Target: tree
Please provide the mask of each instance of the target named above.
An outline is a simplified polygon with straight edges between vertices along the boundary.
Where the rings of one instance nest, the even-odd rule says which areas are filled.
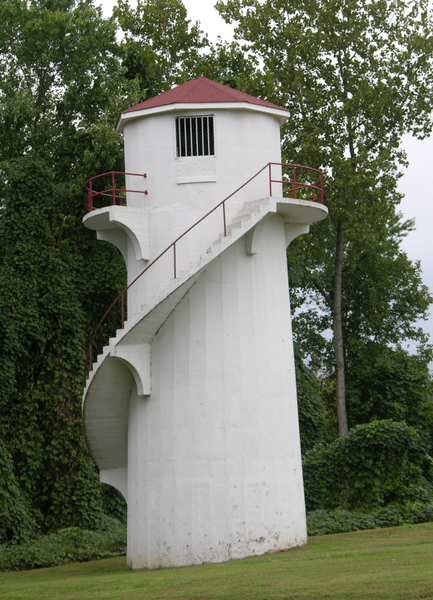
[[[314,447],[314,446],[323,442],[325,438],[326,428],[326,422],[325,405],[320,390],[319,382],[312,371],[307,367],[301,357],[300,353],[295,345],[295,360],[296,380],[298,407],[300,436],[303,455]]]
[[[13,0],[0,3],[0,240],[2,251],[0,259],[0,339],[4,350],[0,364],[1,457],[3,470],[14,469],[0,486],[1,541],[20,541],[32,533],[68,525],[97,526],[108,496],[97,480],[97,473],[85,447],[81,429],[81,402],[86,344],[97,322],[125,283],[124,261],[112,246],[96,240],[94,234],[83,228],[81,220],[85,211],[84,182],[97,173],[123,169],[123,141],[115,130],[119,113],[148,95],[162,91],[194,69],[201,49],[207,42],[197,26],[188,23],[183,2],[142,1],[134,12],[122,1],[116,12],[127,37],[118,44],[115,19],[104,20],[92,2],[77,0]],[[103,345],[117,323],[115,315],[111,316],[95,343]],[[110,498],[110,510],[119,513],[119,500]],[[235,65],[238,57],[234,52],[226,59]],[[216,62],[212,56],[205,68],[213,68]],[[20,515],[20,524],[13,525],[14,514]],[[18,513],[10,508],[15,503]]]
[[[306,164],[324,171],[327,177],[327,202],[330,212],[328,221],[314,227],[314,239],[298,243],[295,259],[305,271],[304,288],[316,291],[321,311],[331,317],[336,384],[336,401],[340,437],[348,434],[346,409],[344,327],[345,270],[351,256],[359,254],[387,236],[395,221],[396,207],[400,199],[396,189],[399,165],[405,158],[399,148],[402,135],[408,131],[421,136],[430,132],[433,74],[431,21],[426,0],[384,0],[366,3],[360,0],[296,0],[288,4],[282,0],[220,0],[216,6],[227,21],[237,23],[236,36],[245,40],[245,49],[261,58],[268,81],[268,98],[288,108],[290,116],[284,135],[284,155],[287,162]],[[424,302],[417,315],[424,316]],[[316,323],[323,321],[319,313]]]
[[[403,340],[417,340],[422,350],[426,337],[417,324],[417,319],[426,314],[431,298],[427,288],[422,282],[422,276],[419,263],[412,263],[400,247],[401,239],[411,228],[411,222],[401,223],[395,215],[381,235],[374,237],[364,249],[353,243],[347,246],[342,302],[343,312],[343,329],[347,357],[351,365],[355,364],[359,353],[372,343],[397,345]],[[330,260],[327,268],[312,276],[305,263],[315,251],[323,249],[328,241],[327,236],[332,240],[332,230],[320,227],[310,239],[294,241],[289,254],[289,271],[292,290],[292,302],[296,311],[311,297],[315,298],[321,310],[302,310],[295,319],[295,331],[304,357],[309,356],[313,368],[325,375],[331,372],[333,362],[329,346],[331,341],[322,336],[320,332],[332,329],[332,317],[321,298],[318,288],[325,288],[324,281],[331,285],[332,265]],[[314,258],[308,264],[313,270],[318,258]],[[317,233],[318,249],[314,244]]]
[[[182,0],[138,0],[136,7],[132,8],[127,0],[119,0],[113,12],[124,34],[123,47],[125,78],[138,81],[141,92],[141,99],[149,98],[169,89],[175,84],[179,84],[195,75],[196,66],[200,59],[200,50],[208,46],[208,41],[199,27],[198,23],[193,24],[187,18],[187,12]]]
[[[2,249],[0,260],[0,338],[3,350],[0,366],[0,405],[3,454],[13,465],[14,473],[1,484],[8,487],[0,497],[20,497],[20,506],[29,509],[24,533],[8,530],[3,535],[22,539],[32,528],[44,531],[66,525],[98,526],[103,513],[103,492],[94,466],[86,450],[81,429],[81,404],[86,342],[93,328],[118,288],[122,288],[125,278],[123,261],[111,246],[102,244],[83,228],[81,219],[85,211],[83,182],[95,173],[122,168],[122,143],[114,129],[119,110],[129,105],[128,95],[136,90],[123,77],[113,22],[104,20],[90,1],[49,0],[0,2],[0,204],[0,242]]]
[[[136,82],[140,90],[141,100],[147,99],[197,76],[204,76],[234,88],[254,94],[263,95],[265,89],[263,77],[258,68],[258,60],[253,56],[247,56],[237,42],[226,43],[220,39],[216,44],[210,43],[205,34],[201,31],[199,22],[193,23],[187,18],[187,11],[182,0],[139,0],[135,8],[131,7],[128,0],[119,0],[113,12],[123,32],[124,36],[121,47],[126,78]]]
[[[402,508],[409,503],[418,502],[430,503],[433,497],[433,474],[431,466],[431,445],[425,442],[415,428],[404,423],[390,420],[379,420],[354,427],[344,439],[340,438],[325,446],[319,447],[307,454],[303,464],[305,484],[307,510],[342,508],[352,510],[370,510],[388,505],[398,505]]]
[[[347,355],[349,364],[347,385],[349,413],[351,426],[370,422],[374,420],[389,419],[396,421],[403,421],[409,425],[417,428],[419,434],[423,436],[430,446],[430,453],[433,446],[433,403],[432,399],[433,385],[428,367],[431,359],[431,351],[425,354],[411,355],[402,348],[392,348],[380,342],[371,342],[356,350],[356,357],[352,354]]]

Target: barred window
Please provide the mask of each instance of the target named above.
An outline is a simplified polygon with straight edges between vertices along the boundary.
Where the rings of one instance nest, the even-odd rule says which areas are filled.
[[[202,156],[211,156],[215,154],[214,149],[214,131],[213,116],[198,116],[194,117],[176,117],[176,141],[177,157]]]

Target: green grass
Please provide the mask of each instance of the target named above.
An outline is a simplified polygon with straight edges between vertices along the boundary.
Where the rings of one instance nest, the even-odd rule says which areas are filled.
[[[209,564],[192,567],[133,572],[127,569],[124,557],[29,571],[0,573],[0,600],[211,600],[215,599],[234,600],[400,600],[433,599],[433,523],[313,537],[307,547],[280,553],[217,564]]]

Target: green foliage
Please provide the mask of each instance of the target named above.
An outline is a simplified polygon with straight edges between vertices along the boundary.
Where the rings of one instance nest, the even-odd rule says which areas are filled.
[[[78,284],[83,269],[82,258],[74,248],[68,225],[59,210],[53,174],[43,160],[29,156],[9,162],[0,227],[0,238],[4,252],[0,261],[0,276],[5,292],[1,300],[3,317],[0,326],[0,338],[9,352],[1,358],[0,370],[4,384],[0,390],[3,439],[13,459],[15,475],[24,494],[31,500],[34,518],[44,531],[57,526],[81,524],[91,528],[98,525],[101,513],[101,498],[95,470],[87,454],[81,432],[81,394],[86,337],[86,316],[82,307],[82,289]]]
[[[327,194],[337,222],[343,219],[360,233],[364,222],[363,213],[370,210],[366,199],[373,200],[375,196],[389,193],[394,187],[395,169],[394,165],[401,134],[408,129],[428,133],[431,123],[430,110],[433,76],[431,50],[432,42],[428,6],[425,0],[411,2],[377,3],[311,0],[288,3],[283,0],[229,0],[217,2],[217,8],[225,19],[236,24],[236,37],[244,42],[244,49],[260,57],[269,82],[268,97],[290,110],[289,122],[285,131],[285,155],[293,162],[326,169],[329,179]],[[378,182],[388,185],[377,187]]]
[[[338,509],[330,510],[319,509],[307,513],[307,528],[309,536],[331,534],[375,528],[377,525],[373,513],[351,512],[346,510]],[[395,526],[397,523],[393,523]]]
[[[197,65],[200,60],[200,50],[209,45],[198,23],[193,24],[187,18],[187,12],[182,0],[138,0],[136,7],[132,8],[127,0],[119,0],[114,12],[124,35],[124,41],[122,47],[125,76],[128,80],[134,80],[138,83],[141,100],[154,96],[194,76]]]
[[[187,19],[187,12],[182,0],[139,0],[135,8],[131,7],[128,0],[118,0],[114,14],[124,34],[124,39],[121,45],[126,80],[133,81],[138,88],[140,100],[145,100],[197,76],[203,76],[229,86],[262,97],[266,92],[266,80],[260,72],[257,59],[253,56],[246,55],[239,44],[235,42],[227,43],[220,40],[214,45],[210,44],[206,36],[200,29],[200,23],[193,23]]]
[[[11,0],[0,4],[0,62],[2,109],[0,116],[1,161],[19,155],[31,148],[41,150],[49,140],[53,157],[67,159],[67,147],[76,130],[101,118],[103,108],[109,105],[116,85],[116,70],[120,76],[114,25],[109,21],[103,20],[91,2],[78,2],[58,0],[42,0],[38,2],[25,2],[21,0]]]
[[[2,251],[0,259],[0,339],[3,351],[0,363],[0,404],[2,444],[12,463],[10,477],[1,479],[0,487],[6,514],[2,541],[20,541],[36,531],[45,531],[70,526],[93,528],[100,526],[104,508],[101,485],[84,443],[81,422],[81,398],[87,341],[93,328],[125,280],[124,264],[117,252],[107,244],[100,244],[82,226],[81,219],[84,213],[84,181],[95,173],[121,167],[122,143],[114,128],[118,114],[130,90],[122,73],[113,24],[103,20],[91,2],[42,1],[29,3],[14,0],[0,3],[0,94],[2,109],[0,113],[0,240]],[[12,529],[8,524],[11,497],[15,497],[23,521]]]
[[[305,364],[302,359],[300,354],[295,348],[295,361],[299,424],[302,450],[304,453],[309,451],[317,444],[323,441],[326,428],[326,419],[324,403],[321,396],[319,384],[317,379],[313,373]]]
[[[54,566],[76,562],[81,562],[122,555],[126,553],[126,527],[113,519],[105,519],[105,530],[95,531],[84,530],[74,527],[70,527],[49,535],[40,536],[25,544],[0,547],[0,571],[33,569]]]
[[[354,425],[375,420],[388,419],[405,422],[417,428],[427,442],[433,443],[433,403],[432,398],[433,384],[429,370],[429,364],[431,357],[430,350],[423,354],[413,355],[398,347],[393,349],[382,343],[372,342],[365,344],[357,344],[349,349],[348,357],[347,392],[348,396],[349,422]]]
[[[229,43],[219,40],[216,44],[209,47],[206,52],[201,56],[196,68],[196,75],[200,75],[234,88],[253,95],[260,98],[266,96],[267,91],[266,86],[266,82],[259,68],[259,63],[255,56],[250,56],[244,53],[239,43],[235,41]]]
[[[347,253],[348,260],[344,272],[345,282],[343,300],[345,316],[344,327],[348,341],[347,348],[357,340],[368,342],[373,340],[377,343],[395,344],[406,339],[424,340],[423,334],[418,328],[417,319],[426,316],[432,298],[427,288],[422,282],[422,275],[419,263],[412,263],[399,246],[402,239],[412,228],[412,222],[401,224],[396,217],[394,222],[390,222],[383,237],[363,248],[348,248]]]
[[[433,521],[433,501],[428,502],[419,502],[397,503],[392,504],[368,512],[360,511],[349,511],[338,508],[333,510],[318,509],[307,513],[307,527],[309,536],[331,534],[368,529],[400,526],[406,524],[411,524],[429,522]]]
[[[342,288],[343,329],[347,361],[346,378],[350,379],[350,371],[357,366],[358,355],[367,355],[374,344],[382,347],[401,343],[405,340],[418,340],[422,359],[426,337],[419,327],[417,319],[425,318],[431,301],[429,290],[422,282],[421,265],[411,263],[399,246],[403,235],[407,233],[411,226],[410,222],[405,224],[397,223],[393,221],[381,229],[370,222],[368,228],[377,227],[377,238],[371,240],[363,247],[359,247],[362,237],[346,246]],[[312,264],[312,253],[320,251],[328,246],[333,236],[331,222],[312,229],[312,237],[296,239],[289,248],[289,272],[292,304],[296,312],[294,320],[294,335],[303,353],[308,356],[312,367],[329,375],[333,373],[334,363],[332,340],[325,333],[332,329],[332,315],[328,311],[333,299],[326,299],[333,275],[331,249],[328,256],[329,262],[320,266]]]
[[[236,34],[246,52],[262,61],[267,99],[289,109],[290,115],[284,131],[283,157],[286,162],[309,165],[326,172],[326,201],[331,217],[312,226],[312,237],[304,236],[292,244],[289,256],[293,303],[298,310],[295,318],[297,341],[313,359],[313,368],[331,376],[336,371],[335,398],[338,408],[340,434],[346,433],[344,374],[344,349],[359,338],[395,344],[410,339],[422,341],[423,336],[414,324],[425,315],[432,298],[421,281],[419,265],[412,265],[399,247],[400,239],[410,225],[398,223],[396,208],[401,198],[397,191],[399,165],[404,164],[405,156],[399,148],[403,134],[409,131],[421,136],[430,133],[433,90],[432,26],[427,0],[383,2],[305,0],[288,3],[283,0],[220,0],[216,6],[225,19],[236,24]],[[333,340],[329,341],[329,331],[334,332]]]
[[[351,509],[370,509],[386,505],[397,500],[401,502],[412,500],[429,501],[433,498],[432,477],[432,460],[429,453],[430,445],[425,443],[415,429],[404,423],[383,420],[357,426],[351,429],[347,437],[315,449],[304,457],[304,480],[307,510],[340,508]]]
[[[0,544],[10,541],[14,543],[21,543],[27,541],[36,531],[36,526],[31,514],[30,503],[21,490],[14,474],[14,467],[10,454],[0,439],[0,481],[2,482],[0,488]]]
[[[121,523],[126,524],[127,518],[127,505],[125,500],[119,491],[110,485],[102,484],[102,498],[104,513],[119,521]]]

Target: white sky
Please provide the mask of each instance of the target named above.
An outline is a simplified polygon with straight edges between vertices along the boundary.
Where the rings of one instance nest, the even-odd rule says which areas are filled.
[[[421,141],[408,136],[404,140],[403,146],[408,154],[409,166],[400,181],[399,190],[406,196],[399,207],[405,218],[414,218],[416,229],[407,236],[402,245],[411,260],[420,260],[423,273],[423,280],[433,294],[433,162],[433,137]],[[426,323],[420,323],[424,330],[429,333],[431,342],[433,342],[433,317]],[[433,304],[430,308],[430,312],[433,313]]]
[[[433,294],[433,157],[433,137],[426,140],[420,141],[408,136],[404,141],[404,147],[407,151],[410,164],[400,182],[399,190],[406,195],[400,207],[405,219],[414,218],[416,230],[409,234],[403,243],[403,247],[412,261],[420,260],[422,266],[424,283],[428,286]],[[232,39],[232,27],[226,24],[214,8],[215,0],[183,0],[188,12],[188,18],[193,22],[200,21],[202,30],[207,33],[211,41],[215,42],[219,34],[224,39]],[[432,318],[426,323],[420,323],[424,330],[430,334],[430,339],[433,344],[433,304],[431,308]],[[100,0],[105,16],[109,16],[116,0]],[[131,5],[135,4],[135,0],[130,0]]]

